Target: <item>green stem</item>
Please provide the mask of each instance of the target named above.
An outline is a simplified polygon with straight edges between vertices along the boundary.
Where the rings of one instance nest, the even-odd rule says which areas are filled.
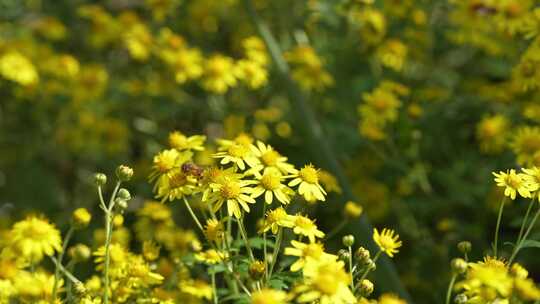
[[[517,255],[518,253],[521,249],[523,245],[533,228],[540,215],[540,209],[538,209],[529,226],[522,238],[519,244],[517,244],[509,260],[507,265],[510,266]]]
[[[214,304],[218,304],[218,298],[216,284],[215,273],[216,272],[212,271],[211,276],[211,282],[213,290],[213,298]]]
[[[55,268],[54,281],[52,295],[51,304],[54,304],[54,300],[55,302],[56,300],[58,285],[58,281],[60,274],[60,266],[62,263],[64,255],[67,249],[68,244],[72,236],[74,231],[74,227],[70,227],[65,237],[61,252],[58,255],[57,263]]]
[[[532,198],[529,204],[524,218],[521,225],[518,237],[516,244],[518,244],[521,242],[523,235],[523,234],[525,231],[525,227],[528,221],[528,216],[529,218],[530,212],[535,202],[536,197],[536,193],[535,193]]]
[[[250,245],[249,246],[249,241],[247,235],[247,233],[244,226],[242,218],[239,218],[238,220],[238,224],[240,232],[241,235],[243,239],[250,258],[253,263],[255,260],[253,252]]]
[[[348,257],[349,263],[349,270],[351,283],[351,289],[354,294],[355,292],[355,288],[353,270],[352,254],[352,250],[351,246],[348,246],[349,258]]]
[[[267,241],[266,235],[266,231],[263,231],[263,254],[264,258],[265,272],[264,276],[265,278],[265,282],[268,283],[268,278],[269,280],[268,273],[268,265],[267,248],[266,239]],[[263,211],[262,218],[265,219],[266,213],[266,203],[263,203]]]
[[[272,259],[270,267],[268,274],[268,279],[269,281],[272,275],[273,271],[273,270],[277,261],[282,240],[283,236],[283,231],[281,227],[279,228],[278,229],[278,233],[275,245],[272,256]]]
[[[72,283],[77,284],[84,284],[71,273],[62,266],[55,257],[51,256],[50,258],[57,267],[59,267],[60,270]]]
[[[118,180],[109,201],[109,205],[105,209],[105,229],[106,233],[105,248],[105,254],[104,277],[104,283],[103,300],[104,304],[109,304],[109,294],[110,280],[109,276],[110,258],[110,247],[112,238],[113,226],[112,228],[113,210],[116,196],[122,182]],[[99,191],[101,189],[98,187]],[[103,201],[101,196],[101,201]]]
[[[504,207],[506,200],[506,196],[501,202],[498,213],[497,221],[495,230],[495,234],[493,248],[494,257],[496,258],[497,257],[499,233],[502,216]]]
[[[455,281],[457,277],[457,275],[455,274],[453,274],[448,287],[447,291],[445,304],[450,304],[451,297],[452,291]]]
[[[184,200],[185,205],[193,219],[196,223],[198,227],[204,235],[204,229],[197,217],[193,211],[185,197],[183,197],[183,202]]]
[[[333,229],[326,235],[324,239],[326,240],[330,239],[338,233],[345,227],[348,222],[348,220],[343,220],[345,221],[342,221]]]

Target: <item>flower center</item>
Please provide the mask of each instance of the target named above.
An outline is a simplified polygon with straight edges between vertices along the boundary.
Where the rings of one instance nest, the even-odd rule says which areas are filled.
[[[516,175],[508,175],[507,179],[506,181],[509,186],[515,189],[519,188],[521,184],[522,181],[521,178]]]
[[[261,158],[263,162],[266,166],[272,166],[276,165],[277,161],[280,156],[276,151],[272,150],[268,150],[268,151],[264,153],[261,157]]]
[[[311,166],[306,166],[300,170],[299,174],[300,178],[306,182],[313,184],[316,184],[318,181],[318,174],[316,169]]]
[[[220,192],[223,198],[228,199],[232,199],[236,198],[240,195],[241,191],[241,189],[240,185],[236,182],[229,182],[221,186]]]
[[[393,239],[389,236],[385,235],[381,235],[380,239],[379,240],[380,246],[385,249],[393,248],[395,243]]]
[[[278,188],[280,184],[280,179],[278,175],[270,173],[266,173],[262,176],[261,181],[261,185],[267,190],[274,190]]]
[[[183,173],[179,172],[174,174],[170,177],[170,187],[173,188],[178,188],[183,186],[187,184],[188,181],[186,177]]]

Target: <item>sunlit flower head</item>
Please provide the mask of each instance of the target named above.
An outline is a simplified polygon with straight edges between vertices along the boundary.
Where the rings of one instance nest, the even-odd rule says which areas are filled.
[[[307,217],[300,215],[296,215],[294,219],[294,224],[293,233],[308,237],[311,243],[315,242],[315,239],[324,237],[324,232],[320,231],[316,225],[314,220],[312,220]]]
[[[389,257],[393,257],[398,251],[397,249],[402,246],[402,242],[399,239],[399,235],[395,234],[394,230],[385,228],[380,232],[376,229],[374,229],[373,236],[374,241],[378,246],[382,252],[385,252]]]
[[[168,138],[169,144],[172,148],[179,150],[177,151],[190,150],[200,151],[204,150],[204,143],[206,139],[206,136],[202,135],[187,136],[179,131],[175,131],[170,133]]]
[[[495,181],[499,187],[504,187],[504,195],[509,197],[513,200],[515,199],[518,193],[525,198],[529,198],[532,196],[531,192],[536,190],[538,187],[533,183],[528,175],[521,173],[516,173],[515,169],[511,169],[506,172],[501,171],[498,173],[492,172],[495,177]]]
[[[234,215],[237,219],[242,216],[242,210],[246,212],[250,212],[249,204],[255,203],[255,200],[249,195],[252,193],[253,189],[248,186],[253,183],[251,181],[241,180],[233,178],[226,178],[220,180],[216,183],[209,184],[212,191],[207,200],[212,206],[213,211],[216,212],[222,207],[223,203],[227,202],[227,211],[230,216]]]
[[[8,241],[8,248],[16,254],[25,259],[33,263],[41,261],[44,255],[47,256],[52,256],[56,251],[60,251],[62,247],[62,241],[60,233],[53,224],[44,219],[33,216],[31,216],[23,220],[15,223],[11,229]]]
[[[324,245],[321,243],[304,243],[293,240],[291,242],[292,247],[286,247],[284,251],[285,255],[295,256],[299,258],[291,265],[290,270],[294,272],[298,271],[304,267],[308,259],[312,259],[316,261],[332,260],[336,260],[337,256],[329,254],[324,251]]]
[[[280,227],[292,228],[294,225],[295,217],[287,214],[284,208],[278,207],[277,209],[271,210],[266,213],[266,218],[265,218],[262,230],[264,232],[271,230],[273,234],[277,234]]]
[[[298,193],[304,197],[308,201],[314,201],[316,200],[325,201],[326,192],[319,183],[319,174],[317,169],[312,165],[306,165],[301,169],[296,171],[296,173],[292,174],[293,179],[289,182],[288,186],[298,186]]]
[[[288,304],[286,292],[279,290],[265,288],[255,292],[251,294],[251,303],[254,304]]]

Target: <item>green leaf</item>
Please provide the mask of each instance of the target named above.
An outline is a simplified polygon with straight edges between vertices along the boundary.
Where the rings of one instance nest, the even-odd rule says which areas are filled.
[[[526,240],[522,243],[521,248],[540,248],[540,241],[532,240]]]

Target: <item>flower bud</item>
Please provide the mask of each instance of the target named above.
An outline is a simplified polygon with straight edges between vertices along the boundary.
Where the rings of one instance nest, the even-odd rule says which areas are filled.
[[[94,183],[99,187],[105,185],[107,181],[107,176],[105,174],[101,173],[95,173],[94,176]]]
[[[468,302],[468,297],[464,294],[458,294],[455,298],[454,302],[457,304],[464,304]]]
[[[131,200],[131,196],[128,190],[124,188],[120,188],[116,196],[116,198],[127,201]]]
[[[344,249],[342,249],[338,251],[338,256],[341,261],[348,262],[350,258],[350,254],[348,250]]]
[[[353,235],[346,235],[342,238],[342,242],[344,246],[349,247],[353,246],[355,240]]]
[[[260,261],[256,260],[258,261],[255,261],[249,265],[249,274],[252,279],[256,281],[262,279],[265,273],[265,266],[264,262]]]
[[[377,270],[376,269],[377,267],[375,263],[372,259],[369,259],[369,260],[366,265],[366,268],[370,270],[371,271]]]
[[[363,212],[363,207],[358,204],[352,201],[347,201],[344,208],[344,213],[347,218],[352,219],[360,217]]]
[[[116,205],[119,210],[121,213],[128,208],[128,201],[125,201],[127,200],[117,198],[116,201]]]
[[[116,170],[116,174],[119,180],[122,181],[129,181],[132,177],[134,173],[132,168],[129,167],[125,165],[119,165]]]
[[[83,228],[87,226],[90,222],[92,217],[89,211],[85,208],[77,208],[72,214],[72,219],[73,225],[77,228]]]
[[[464,260],[460,258],[456,258],[451,261],[451,267],[453,272],[457,274],[462,274],[466,272],[467,271],[468,263]]]
[[[374,286],[372,282],[367,279],[363,279],[360,283],[359,285],[359,289],[361,293],[362,296],[367,297],[371,295],[374,289]]]
[[[83,283],[79,282],[77,282],[74,284],[74,288],[76,292],[79,296],[81,296],[85,295],[87,291],[86,288]]]
[[[362,265],[366,265],[370,259],[370,254],[369,250],[368,250],[363,247],[360,247],[356,250],[355,255],[355,256],[360,264]]]
[[[462,241],[457,244],[458,251],[459,250],[461,253],[465,254],[470,252],[472,247],[472,244],[468,241]]]
[[[68,252],[69,255],[74,261],[79,262],[83,262],[88,260],[91,256],[91,251],[89,247],[83,244],[77,244],[69,249]]]

